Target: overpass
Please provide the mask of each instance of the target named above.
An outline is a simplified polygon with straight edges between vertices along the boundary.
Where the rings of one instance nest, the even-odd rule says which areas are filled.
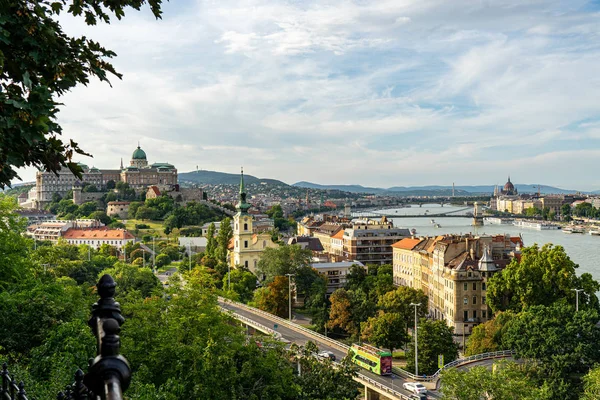
[[[277,339],[287,343],[295,343],[299,345],[305,345],[309,340],[318,344],[321,350],[328,350],[335,354],[336,359],[340,360],[348,354],[349,346],[289,321],[252,307],[220,297],[219,302],[221,309],[244,324],[264,333],[272,335]],[[365,386],[365,400],[391,399],[410,400],[410,393],[403,389],[402,384],[407,381],[420,381],[432,389],[436,388],[441,370],[430,376],[424,376],[418,377],[408,372],[395,367],[393,376],[381,376],[362,369],[354,379]],[[443,368],[460,366],[472,362],[495,358],[510,357],[513,352],[497,352],[479,355],[460,360],[448,364]],[[429,392],[429,398],[438,398],[437,392]]]

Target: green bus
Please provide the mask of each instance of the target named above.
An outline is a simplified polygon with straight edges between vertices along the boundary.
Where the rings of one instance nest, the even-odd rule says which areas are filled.
[[[379,375],[392,375],[392,355],[389,351],[385,351],[366,344],[359,345],[354,343],[349,351],[352,361],[359,366]]]

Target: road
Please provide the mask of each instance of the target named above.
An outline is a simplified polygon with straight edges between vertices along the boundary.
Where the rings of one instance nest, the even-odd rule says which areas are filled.
[[[222,307],[263,325],[274,329],[281,334],[283,339],[300,345],[304,345],[309,341],[317,342],[320,350],[327,350],[335,354],[337,361],[346,356],[346,352],[326,342],[320,342],[304,333],[290,328],[284,325],[277,323],[277,328],[275,328],[275,323],[271,320],[261,314],[257,314],[238,306],[234,303],[219,302]],[[411,393],[403,389],[402,384],[407,381],[402,377],[395,375],[393,377],[386,377],[375,374],[361,368],[360,373],[378,382],[383,385],[393,389],[407,396]],[[439,398],[438,394],[430,391],[427,395],[431,398]]]

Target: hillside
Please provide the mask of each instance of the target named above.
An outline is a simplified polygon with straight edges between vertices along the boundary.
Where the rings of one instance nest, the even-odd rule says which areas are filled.
[[[240,182],[240,175],[213,171],[202,170],[198,171],[179,173],[179,183],[210,184],[216,185],[217,184],[238,185]],[[263,183],[267,184],[289,186],[285,183],[274,179],[264,179],[244,174],[244,180],[246,184],[259,184]]]

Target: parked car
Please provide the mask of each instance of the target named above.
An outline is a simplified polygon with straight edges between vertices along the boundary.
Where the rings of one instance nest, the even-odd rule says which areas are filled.
[[[423,384],[415,382],[407,382],[403,384],[404,389],[405,389],[412,392],[416,394],[427,393],[427,390]]]
[[[318,357],[325,359],[328,359],[332,361],[335,361],[336,359],[335,355],[330,351],[322,351],[318,353]]]

